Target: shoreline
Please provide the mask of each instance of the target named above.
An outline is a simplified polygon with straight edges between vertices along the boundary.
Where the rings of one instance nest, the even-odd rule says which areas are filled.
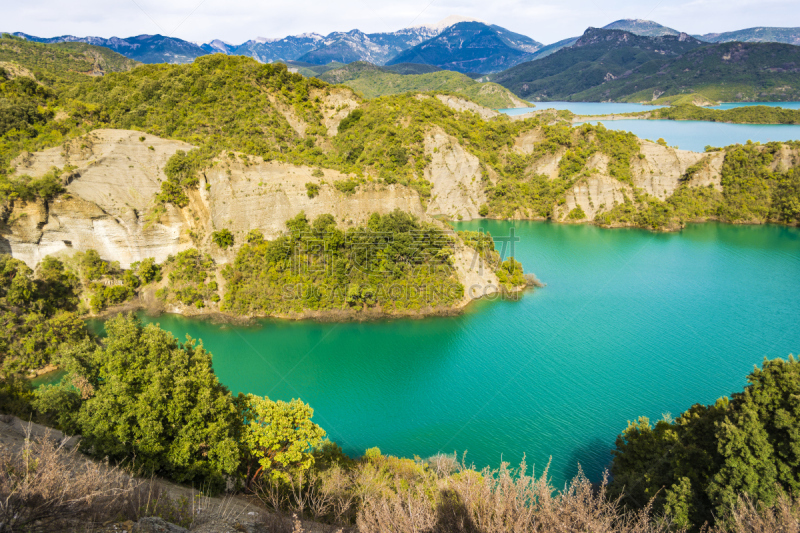
[[[528,288],[541,288],[547,285],[537,280],[514,288],[509,291],[504,289],[476,298],[466,297],[451,307],[428,307],[417,310],[409,310],[388,312],[378,308],[355,310],[349,309],[305,310],[298,312],[273,314],[237,315],[213,309],[206,312],[189,307],[171,309],[161,303],[154,305],[137,295],[135,299],[106,309],[99,313],[86,316],[82,320],[97,320],[104,321],[121,313],[130,312],[143,312],[150,317],[158,317],[165,314],[206,321],[216,325],[251,326],[262,320],[273,320],[297,322],[304,321],[312,321],[320,323],[359,323],[401,319],[421,320],[428,318],[461,316],[472,303],[481,300],[493,301],[499,299],[517,301]]]

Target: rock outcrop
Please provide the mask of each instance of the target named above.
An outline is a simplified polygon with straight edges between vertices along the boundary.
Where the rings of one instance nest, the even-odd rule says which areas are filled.
[[[633,197],[633,189],[628,185],[620,182],[611,176],[601,174],[598,174],[582,178],[567,191],[565,204],[554,207],[554,219],[564,221],[569,213],[576,207],[580,207],[587,217],[576,221],[592,221],[597,214],[612,209],[615,205],[623,203],[627,194],[628,199]]]
[[[631,163],[631,169],[635,186],[642,189],[650,195],[664,200],[673,194],[680,184],[681,179],[690,167],[705,160],[705,164],[701,170],[694,174],[689,184],[693,186],[712,185],[721,191],[720,174],[724,157],[724,152],[713,152],[706,154],[677,149],[660,145],[643,139],[640,143],[643,158],[634,157]]]
[[[285,221],[304,211],[309,220],[326,213],[332,214],[341,228],[345,228],[364,223],[373,212],[384,214],[399,209],[425,219],[425,213],[417,192],[401,185],[361,184],[354,192],[347,194],[336,189],[333,183],[350,177],[333,170],[322,170],[323,176],[316,176],[313,168],[259,160],[251,164],[255,158],[243,159],[240,154],[233,159],[223,154],[205,174],[188,208],[202,214],[199,218],[209,221],[207,232],[226,228],[233,232],[237,242],[242,242],[250,229],[260,229],[267,238],[274,238],[286,231]],[[319,194],[313,198],[308,197],[306,183],[319,185]]]
[[[432,193],[426,213],[432,216],[442,216],[452,219],[468,220],[478,217],[480,206],[486,202],[480,161],[461,146],[456,139],[437,127],[431,130],[425,138],[425,153],[431,157],[432,161],[426,168],[424,174],[426,179],[432,183]]]
[[[328,136],[333,137],[338,133],[338,127],[341,121],[351,112],[358,107],[359,102],[351,90],[342,88],[328,88],[324,90],[317,89],[312,90],[310,96],[313,98],[320,98],[322,101],[323,123],[326,127]]]
[[[482,106],[464,98],[450,95],[445,95],[437,94],[436,98],[455,111],[462,112],[468,111],[478,115],[485,120],[499,116],[500,112]]]
[[[103,257],[119,261],[122,266],[149,257],[162,261],[169,255],[191,246],[191,240],[184,230],[187,222],[182,212],[169,205],[157,221],[146,217],[154,205],[155,196],[166,178],[163,170],[168,159],[178,150],[190,150],[192,146],[182,142],[166,140],[132,130],[97,130],[59,147],[32,154],[24,153],[12,162],[17,175],[41,176],[53,168],[72,169],[63,175],[67,193],[47,203],[40,201],[28,203],[17,201],[0,225],[0,248],[33,266],[47,255],[94,249]]]

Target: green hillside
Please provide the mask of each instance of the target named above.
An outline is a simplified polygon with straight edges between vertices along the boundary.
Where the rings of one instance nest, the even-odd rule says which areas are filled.
[[[800,47],[779,43],[742,43],[733,42],[701,46],[665,63],[654,62],[641,66],[628,75],[606,82],[599,86],[571,95],[572,100],[650,101],[656,95],[661,97],[691,92],[698,92],[711,99],[719,101],[790,101],[800,99],[800,73],[797,68],[800,63]]]
[[[84,80],[89,75],[98,75],[110,72],[124,72],[140,64],[106,48],[80,43],[40,44],[4,34],[0,41],[0,64],[13,73],[15,66],[23,66],[26,72],[19,71],[20,74],[33,75],[37,80],[46,84],[53,84],[63,80],[71,82]]]
[[[748,106],[724,110],[710,109],[689,104],[684,104],[671,107],[657,109],[649,113],[651,119],[686,120],[696,120],[714,122],[757,124],[800,124],[800,110],[786,109],[769,106]]]
[[[362,94],[366,99],[407,92],[421,92],[440,91],[461,94],[484,106],[494,109],[521,107],[526,103],[517,98],[505,88],[493,83],[479,83],[463,74],[451,71],[440,70],[424,74],[401,74],[364,62],[358,62],[321,74],[320,79],[332,83],[343,84]]]
[[[590,28],[572,47],[562,49],[541,59],[521,64],[491,77],[491,80],[502,85],[521,97],[531,100],[582,100],[576,95],[601,86],[608,80],[624,76],[629,72],[646,65],[652,65],[656,70],[665,62],[703,44],[692,38],[682,39],[676,36],[642,37],[620,30],[606,30]]]
[[[690,37],[643,37],[619,30],[614,31],[590,29],[575,45],[538,60],[522,64],[494,76],[492,80],[508,88],[521,97],[534,100],[650,102],[655,99],[690,93],[701,93],[707,99],[721,101],[780,101],[800,99],[800,73],[796,67],[800,62],[800,47],[777,43],[733,43],[705,44]]]
[[[460,113],[434,98],[419,98],[409,92],[364,100],[339,126],[338,134],[330,137],[323,121],[324,92],[332,90],[324,81],[291,73],[281,64],[264,65],[245,57],[209,55],[187,65],[144,65],[131,71],[90,78],[55,91],[39,91],[36,85],[10,80],[1,85],[11,104],[26,103],[3,115],[9,123],[0,133],[0,173],[7,172],[10,160],[24,150],[33,150],[55,145],[91,129],[106,127],[138,130],[167,138],[183,140],[198,146],[196,151],[172,157],[159,199],[181,205],[185,189],[197,186],[196,174],[224,149],[273,160],[333,169],[354,174],[352,189],[369,180],[407,185],[417,190],[425,201],[433,193],[424,171],[431,158],[425,151],[425,135],[434,127],[442,129],[478,160],[484,171],[485,214],[503,219],[516,215],[551,218],[554,206],[563,204],[568,190],[587,175],[586,164],[595,153],[608,156],[608,174],[623,183],[632,184],[632,162],[641,152],[634,135],[605,129],[602,125],[573,128],[556,114],[546,112],[526,120],[513,121],[507,115],[485,121],[473,113]],[[673,227],[683,220],[711,217],[727,221],[782,220],[790,222],[799,217],[791,208],[796,176],[768,170],[778,145],[762,148],[754,145],[729,150],[742,158],[757,157],[757,165],[739,168],[733,160],[724,180],[725,193],[682,187],[666,202],[636,194],[629,202],[595,220],[599,224],[627,224],[654,228]],[[3,194],[31,197],[56,194],[59,188],[50,183],[5,182],[0,184]],[[541,157],[564,150],[557,177],[534,174],[531,169]],[[537,128],[540,139],[530,154],[508,150],[521,133]],[[286,107],[306,123],[304,136],[297,133],[284,116]],[[361,64],[361,73],[374,73],[374,66]],[[762,192],[753,195],[753,186]]]

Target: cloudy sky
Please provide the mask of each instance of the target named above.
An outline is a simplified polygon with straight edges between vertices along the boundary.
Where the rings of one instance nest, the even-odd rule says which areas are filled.
[[[368,33],[390,31],[413,25],[432,23],[453,14],[477,18],[529,36],[546,44],[581,33],[588,26],[600,27],[622,18],[650,19],[679,30],[694,33],[720,32],[756,26],[800,26],[800,2],[793,0],[501,0],[491,2],[472,0],[409,0],[402,2],[371,0],[295,0],[278,2],[266,0],[86,0],[0,0],[0,31],[19,31],[44,37],[68,34],[83,36],[124,37],[146,33],[159,33],[189,40],[206,42],[216,38],[238,44],[254,37],[279,37],[307,32],[326,34],[332,31],[346,31],[357,28]]]

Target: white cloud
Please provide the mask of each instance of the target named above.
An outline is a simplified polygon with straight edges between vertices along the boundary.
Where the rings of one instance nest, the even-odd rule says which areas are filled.
[[[501,0],[491,3],[472,0],[414,0],[407,2],[383,2],[376,0],[342,0],[335,2],[316,0],[294,0],[290,2],[205,0],[120,0],[116,2],[93,0],[27,0],[0,0],[0,10],[3,14],[0,31],[20,31],[46,37],[65,34],[125,37],[145,33],[170,34],[188,40],[206,42],[216,38],[237,44],[257,36],[276,37],[307,32],[326,33],[356,29],[368,32],[390,31],[416,24],[431,23],[453,14],[479,18],[547,43],[580,34],[589,26],[602,26],[620,18],[648,18],[679,30],[695,33],[719,32],[755,26],[800,26],[800,4],[795,0],[692,0],[635,2],[631,0],[611,0],[602,4],[592,0],[569,0],[562,2],[551,0]]]

